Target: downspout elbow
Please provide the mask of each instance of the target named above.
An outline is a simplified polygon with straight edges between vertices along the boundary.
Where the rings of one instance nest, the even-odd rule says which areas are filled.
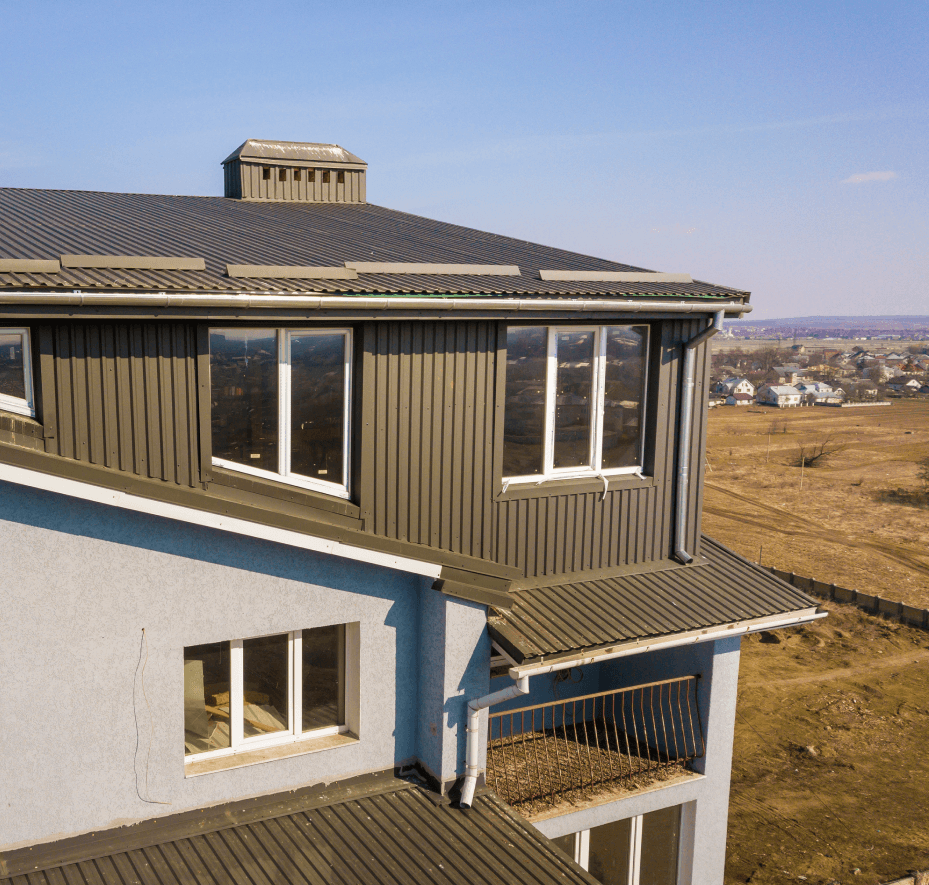
[[[468,704],[468,718],[466,734],[466,774],[459,801],[459,808],[471,808],[480,770],[479,765],[480,750],[479,739],[481,710],[494,705],[529,693],[529,676],[523,676],[506,689],[473,699]]]

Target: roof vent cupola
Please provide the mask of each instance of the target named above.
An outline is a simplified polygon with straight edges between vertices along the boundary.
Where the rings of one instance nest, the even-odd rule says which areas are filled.
[[[365,190],[366,163],[340,146],[333,144],[282,142],[249,139],[223,161],[226,198],[270,201],[366,203]]]

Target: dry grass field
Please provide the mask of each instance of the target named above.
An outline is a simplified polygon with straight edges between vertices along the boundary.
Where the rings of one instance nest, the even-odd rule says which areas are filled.
[[[929,510],[888,501],[884,494],[898,489],[917,490],[917,461],[929,456],[929,401],[896,400],[889,406],[846,409],[816,407],[780,410],[757,407],[722,407],[710,411],[704,519],[704,531],[749,558],[777,568],[929,609]],[[814,467],[802,471],[795,465],[801,445],[817,444],[827,438],[839,451]]]
[[[726,882],[765,885],[792,881],[818,885],[887,883],[914,869],[929,869],[929,633],[876,618],[851,607],[828,604],[829,617],[801,628],[777,631],[769,643],[754,635],[743,642],[730,809]],[[792,410],[718,409],[711,412],[704,530],[751,559],[789,571],[929,608],[929,510],[888,501],[887,491],[918,489],[917,462],[929,455],[929,402],[895,401],[890,407]],[[820,442],[827,434],[840,449],[820,466],[805,469],[800,489],[799,445]]]

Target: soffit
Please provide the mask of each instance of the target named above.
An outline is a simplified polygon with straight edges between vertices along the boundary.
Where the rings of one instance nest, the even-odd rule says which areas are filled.
[[[819,602],[706,536],[701,548],[705,564],[579,581],[513,591],[510,610],[492,609],[488,616],[489,633],[520,665],[548,656],[722,626],[733,623],[816,608]]]
[[[190,885],[224,885],[229,882],[273,883],[376,882],[385,885],[425,885],[439,881],[455,885],[469,885],[476,881],[493,885],[594,885],[595,880],[560,852],[553,844],[488,791],[479,794],[470,810],[464,811],[420,787],[398,780],[376,785],[366,794],[350,788],[348,797],[339,797],[340,785],[268,798],[257,812],[246,802],[230,809],[217,827],[213,810],[183,815],[176,826],[168,820],[148,822],[122,836],[118,830],[93,835],[82,854],[80,840],[70,840],[57,859],[69,854],[74,859],[51,867],[29,862],[29,852],[13,852],[3,860],[0,885],[45,885],[50,881],[111,885],[154,881]],[[55,845],[37,847],[32,855],[54,856]]]
[[[747,292],[700,281],[542,280],[540,270],[591,271],[642,275],[648,270],[441,222],[369,204],[247,202],[217,197],[193,197],[1,188],[0,193],[0,258],[56,261],[63,255],[141,256],[188,256],[204,258],[204,270],[178,270],[151,268],[62,267],[58,273],[0,271],[0,289],[176,291],[223,292],[418,295],[670,298],[702,301],[748,299]],[[373,269],[358,273],[357,279],[270,279],[227,276],[226,265],[344,267],[347,261]],[[490,265],[518,267],[519,274],[460,273],[376,273],[376,265]]]

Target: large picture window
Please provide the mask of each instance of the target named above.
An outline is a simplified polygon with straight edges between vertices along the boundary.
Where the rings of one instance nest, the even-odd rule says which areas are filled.
[[[640,471],[643,457],[643,436],[648,336],[648,326],[619,325],[583,327],[512,327],[508,329],[504,431],[503,476],[511,481],[631,472]]]
[[[23,328],[0,328],[0,409],[31,417],[35,416],[32,382],[31,360],[28,330]]]
[[[347,625],[336,625],[281,634],[184,648],[185,757],[203,758],[204,754],[219,756],[274,745],[346,732]]]
[[[345,497],[349,497],[349,426],[351,335],[350,330],[305,330],[289,329],[221,328],[210,330],[211,405],[213,464]]]

